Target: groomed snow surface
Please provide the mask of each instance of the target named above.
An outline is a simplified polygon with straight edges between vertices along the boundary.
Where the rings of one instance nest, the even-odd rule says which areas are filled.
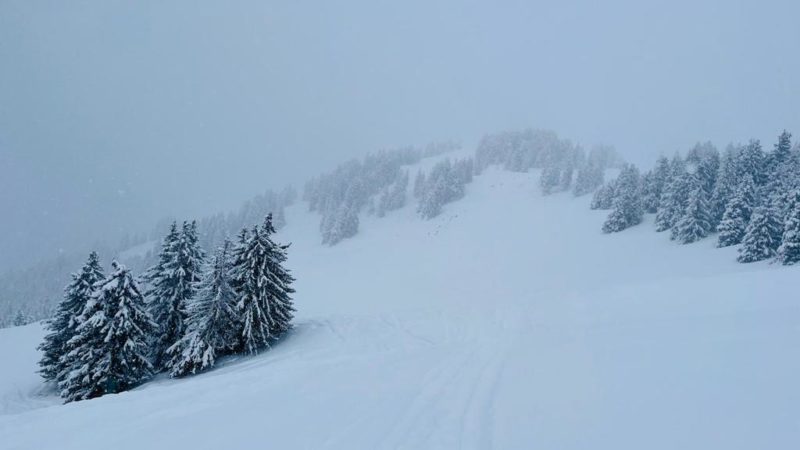
[[[318,219],[299,204],[287,211],[289,225],[278,238],[293,242],[289,263],[298,279],[296,330],[275,348],[255,357],[230,359],[214,371],[182,380],[158,379],[131,392],[63,406],[35,375],[40,325],[0,330],[0,449],[512,449],[799,449],[800,441],[800,270],[762,263],[749,265],[735,263],[735,249],[714,249],[713,238],[683,247],[654,232],[651,221],[619,234],[603,235],[599,229],[606,214],[588,209],[588,199],[562,194],[542,198],[537,191],[538,174],[518,174],[489,170],[468,186],[465,199],[446,206],[443,215],[428,222],[416,218],[413,204],[382,219],[362,218],[361,234],[330,249],[319,245]]]

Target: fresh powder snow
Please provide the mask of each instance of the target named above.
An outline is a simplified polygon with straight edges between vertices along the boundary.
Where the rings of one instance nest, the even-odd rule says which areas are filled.
[[[286,209],[287,224],[276,239],[292,243],[287,264],[297,278],[295,328],[273,348],[256,356],[230,356],[209,372],[177,380],[160,377],[129,392],[65,405],[37,376],[38,346],[44,334],[40,323],[0,330],[0,449],[209,449],[232,448],[384,449],[800,449],[800,357],[800,305],[797,301],[798,269],[768,263],[738,264],[735,247],[715,249],[716,236],[685,246],[670,241],[666,233],[654,233],[653,214],[623,233],[603,234],[600,229],[608,213],[589,209],[590,196],[574,198],[569,194],[540,195],[539,172],[513,173],[490,168],[467,185],[465,198],[445,205],[441,214],[428,222],[419,219],[414,201],[382,218],[362,216],[359,234],[330,248],[319,243],[319,218],[300,203]],[[408,168],[412,177],[421,165]]]

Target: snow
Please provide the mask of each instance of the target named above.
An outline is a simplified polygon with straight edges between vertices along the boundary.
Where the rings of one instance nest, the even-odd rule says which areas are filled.
[[[735,248],[714,249],[715,236],[684,247],[653,231],[652,217],[625,232],[607,235],[599,231],[607,213],[588,209],[589,196],[576,199],[567,194],[540,197],[537,175],[489,170],[468,186],[465,199],[445,205],[443,215],[426,222],[415,216],[415,202],[380,219],[362,216],[360,234],[333,247],[319,245],[318,216],[307,213],[303,204],[287,209],[288,224],[277,239],[293,242],[288,261],[296,276],[296,329],[273,349],[255,357],[230,358],[214,371],[182,380],[158,379],[130,392],[62,406],[55,397],[42,395],[43,386],[34,373],[41,330],[38,325],[0,330],[0,449],[284,448],[335,449],[712,449],[800,449],[800,359],[797,354],[800,331],[797,269],[763,263],[737,264]]]

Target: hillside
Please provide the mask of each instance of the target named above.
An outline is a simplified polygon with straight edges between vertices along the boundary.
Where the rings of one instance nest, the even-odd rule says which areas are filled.
[[[363,217],[358,235],[332,248],[319,244],[319,218],[300,203],[286,209],[287,222],[278,239],[292,243],[289,264],[297,278],[297,328],[275,348],[254,358],[232,358],[211,372],[183,380],[157,379],[131,392],[62,406],[56,396],[46,393],[34,371],[41,331],[37,325],[0,330],[0,449],[286,448],[333,449],[488,449],[556,448],[561,449],[791,449],[800,447],[800,391],[796,345],[800,338],[797,269],[764,263],[736,264],[734,248],[713,250],[713,238],[683,247],[652,231],[652,217],[623,233],[604,235],[599,231],[607,213],[588,210],[589,198],[560,194],[540,196],[537,172],[515,173],[489,169],[468,185],[465,198],[445,206],[443,214],[429,221],[418,220],[413,203],[382,218]]]

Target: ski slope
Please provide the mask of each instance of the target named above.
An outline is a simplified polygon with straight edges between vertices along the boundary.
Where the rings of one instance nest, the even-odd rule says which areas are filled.
[[[131,392],[63,406],[43,388],[34,371],[41,331],[38,325],[0,330],[0,449],[448,449],[800,449],[800,310],[798,269],[761,263],[749,265],[735,263],[735,249],[714,249],[713,238],[682,247],[652,229],[652,220],[623,233],[605,236],[599,232],[605,213],[588,210],[588,198],[575,199],[566,193],[541,198],[537,188],[538,175],[489,170],[468,186],[465,199],[446,206],[443,215],[431,221],[418,220],[412,204],[381,219],[362,218],[360,235],[331,248],[319,245],[318,218],[298,204],[287,211],[288,224],[278,239],[292,242],[289,264],[297,278],[297,328],[273,349],[255,357],[230,359],[214,371],[179,381],[160,378]]]

